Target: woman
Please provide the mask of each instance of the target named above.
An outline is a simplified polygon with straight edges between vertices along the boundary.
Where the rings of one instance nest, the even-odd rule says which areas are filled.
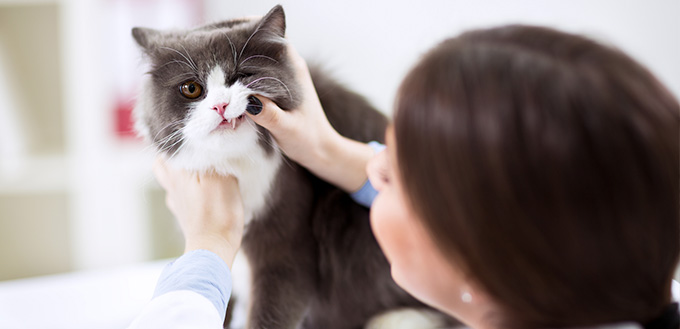
[[[678,306],[671,301],[670,286],[680,252],[679,191],[679,152],[680,110],[677,100],[648,71],[621,52],[582,37],[538,27],[510,26],[469,32],[438,44],[412,69],[400,87],[395,104],[394,120],[387,133],[387,151],[376,156],[368,166],[369,180],[362,193],[374,186],[380,192],[371,205],[371,223],[375,235],[390,262],[394,280],[417,298],[462,320],[472,328],[545,328],[590,327],[616,323],[629,328],[679,328]],[[366,179],[362,169],[372,156],[371,147],[339,137],[324,117],[303,60],[291,51],[306,89],[303,107],[286,113],[262,96],[263,109],[249,108],[250,118],[271,131],[286,154],[319,176],[353,193]],[[227,204],[210,192],[232,188],[237,184],[217,177],[203,178],[201,183],[219,182],[201,189],[208,199],[172,184],[183,179],[171,177],[162,163],[156,173],[168,192],[168,203],[182,222],[183,218],[210,220],[216,214],[236,212],[238,200]],[[243,223],[240,218],[212,236],[230,241],[223,257],[228,265],[238,245]],[[172,172],[172,176],[187,177],[186,173]]]

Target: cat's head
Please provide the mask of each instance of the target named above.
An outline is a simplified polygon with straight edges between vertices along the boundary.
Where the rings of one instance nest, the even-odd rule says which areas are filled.
[[[271,137],[267,131],[250,120],[245,114],[251,96],[257,94],[270,98],[285,110],[294,108],[298,103],[294,74],[287,58],[285,35],[285,15],[281,6],[276,6],[262,18],[235,19],[183,31],[161,31],[144,28],[134,28],[131,35],[142,48],[151,67],[143,86],[135,109],[136,129],[153,143],[173,161],[188,169],[201,170],[209,169],[225,159],[242,158],[259,149],[271,153],[274,146]]]

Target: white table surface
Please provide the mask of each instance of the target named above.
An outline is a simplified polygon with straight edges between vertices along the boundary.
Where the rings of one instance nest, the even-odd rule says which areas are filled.
[[[0,329],[125,329],[151,298],[156,283],[163,267],[172,260],[163,260],[113,269],[80,272],[0,282]],[[672,288],[675,300],[680,300],[680,284],[674,280]]]
[[[151,298],[158,278],[163,268],[171,260],[164,260],[112,269],[79,272],[0,282],[0,329],[125,329]]]

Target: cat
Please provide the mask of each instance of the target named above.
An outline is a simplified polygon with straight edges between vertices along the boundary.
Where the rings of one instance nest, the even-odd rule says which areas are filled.
[[[182,31],[161,31],[145,28],[134,28],[132,34],[151,65],[134,111],[137,130],[155,145],[171,165],[199,172],[212,170],[218,173],[235,175],[239,180],[247,223],[242,246],[251,275],[246,327],[254,329],[273,328],[307,328],[342,329],[386,326],[385,317],[417,309],[424,322],[404,326],[407,328],[432,328],[456,322],[446,316],[425,306],[397,286],[391,278],[389,265],[370,230],[368,209],[354,202],[348,194],[316,177],[284,155],[269,132],[249,119],[244,113],[252,95],[266,96],[288,112],[299,106],[301,96],[286,51],[284,11],[279,4],[262,18],[234,19]],[[317,69],[310,69],[314,84],[329,121],[340,134],[355,140],[366,142],[383,140],[387,119],[362,97],[348,90]],[[235,277],[234,291],[246,283]]]

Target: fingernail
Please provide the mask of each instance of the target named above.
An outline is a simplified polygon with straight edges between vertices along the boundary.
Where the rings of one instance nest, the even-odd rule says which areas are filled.
[[[253,115],[255,115],[259,114],[262,110],[262,103],[259,99],[252,95],[248,97],[248,104],[246,108],[247,112]]]

